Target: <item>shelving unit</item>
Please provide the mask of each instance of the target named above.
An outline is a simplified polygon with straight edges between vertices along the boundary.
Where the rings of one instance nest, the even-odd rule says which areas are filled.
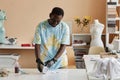
[[[120,4],[119,4],[115,2],[109,2],[111,1],[107,2],[106,3],[106,47],[111,48],[115,50],[119,50],[120,42]],[[117,48],[114,47],[116,46],[114,46],[116,42],[117,41],[118,44],[116,44]],[[116,36],[119,38],[114,39],[115,37]],[[115,39],[115,42],[113,42],[114,41]],[[112,45],[112,41],[113,43]]]
[[[76,58],[76,66],[77,68],[85,68],[85,65],[84,65],[83,55],[85,55],[88,54],[88,51],[90,46],[90,42],[91,42],[91,34],[89,33],[72,34],[72,45],[75,53],[75,58]],[[102,34],[102,38],[105,37],[105,33],[104,34]],[[80,44],[79,41],[83,41],[83,43]],[[103,40],[103,39],[102,39]],[[77,40],[77,41],[76,40]],[[105,41],[105,40],[104,41]],[[78,43],[77,42],[78,42]]]
[[[72,45],[74,50],[76,63],[76,67],[79,68],[85,68],[84,62],[82,56],[83,58],[83,55],[88,53],[89,46],[91,38],[90,33],[80,33],[82,34],[75,33],[77,34],[72,34]]]

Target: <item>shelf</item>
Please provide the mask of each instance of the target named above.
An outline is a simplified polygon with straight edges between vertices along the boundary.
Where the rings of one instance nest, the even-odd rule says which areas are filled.
[[[0,49],[34,49],[34,47],[22,47],[19,45],[5,45],[1,44],[0,47]]]
[[[75,33],[71,35],[79,35],[77,36],[82,35],[92,35],[89,33]]]
[[[120,34],[120,31],[115,31],[117,32],[112,32],[108,34]]]
[[[120,4],[116,4],[118,5],[108,5],[108,8],[113,8],[120,7]]]
[[[78,44],[74,44],[73,42],[72,46],[83,46],[88,45],[86,43]]]
[[[77,34],[79,33],[75,33],[71,35],[76,36],[78,36],[81,35],[79,36],[84,35],[92,35],[89,33],[81,33]],[[106,35],[104,32],[102,35]]]
[[[91,46],[89,45],[86,45],[82,46],[73,46],[74,49],[87,49]]]
[[[108,21],[113,21],[120,20],[120,17],[115,17],[117,18],[108,18]]]
[[[117,5],[108,5],[108,8],[116,8]]]

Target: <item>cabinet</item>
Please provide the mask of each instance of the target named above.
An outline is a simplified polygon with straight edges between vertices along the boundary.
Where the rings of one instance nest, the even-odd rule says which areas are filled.
[[[114,50],[118,50],[116,51],[120,50],[120,4],[116,3],[118,2],[118,0],[116,0],[117,2],[113,1],[115,0],[111,1],[113,0],[110,1],[108,0],[106,4],[106,47],[110,48]]]

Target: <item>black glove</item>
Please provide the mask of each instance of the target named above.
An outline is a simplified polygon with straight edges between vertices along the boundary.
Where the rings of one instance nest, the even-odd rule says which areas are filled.
[[[37,60],[36,58],[36,63],[38,63],[44,65],[42,61],[38,58]]]
[[[37,67],[40,72],[42,72],[42,69],[41,64],[40,65],[38,62]]]
[[[42,72],[42,65],[44,65],[42,61],[38,58],[37,60],[36,58],[37,67],[40,72]]]
[[[49,69],[57,60],[53,58],[54,59],[48,60],[49,61],[45,62],[45,67],[46,65]]]

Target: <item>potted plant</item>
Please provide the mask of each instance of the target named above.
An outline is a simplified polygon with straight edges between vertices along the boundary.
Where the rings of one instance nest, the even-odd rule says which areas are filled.
[[[82,20],[78,17],[73,20],[76,22],[77,26],[81,28],[80,30],[83,31],[84,27],[88,27],[88,23],[89,24],[91,20],[91,16],[84,16]]]

